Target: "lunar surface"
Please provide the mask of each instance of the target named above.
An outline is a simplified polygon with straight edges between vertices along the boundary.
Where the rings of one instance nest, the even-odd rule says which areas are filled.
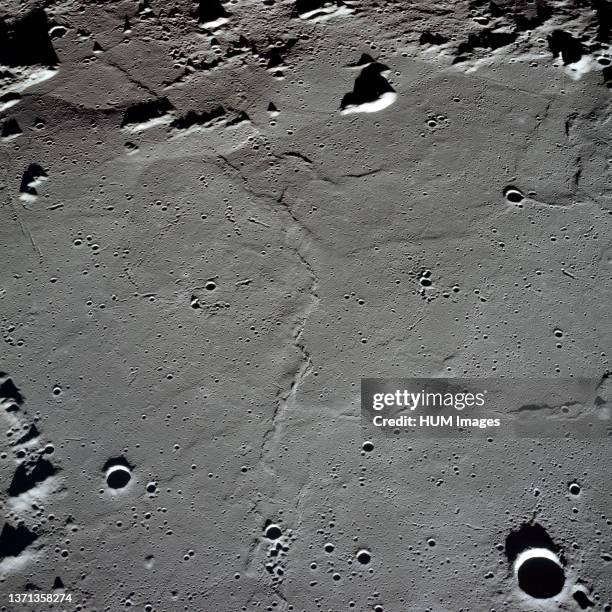
[[[0,611],[32,610],[180,612],[507,612],[612,610],[612,503],[610,439],[363,437],[359,381],[364,377],[596,378],[598,406],[608,409],[612,248],[609,216],[612,205],[610,0],[199,0],[45,0],[3,0],[0,7],[0,408],[3,430],[0,448]]]

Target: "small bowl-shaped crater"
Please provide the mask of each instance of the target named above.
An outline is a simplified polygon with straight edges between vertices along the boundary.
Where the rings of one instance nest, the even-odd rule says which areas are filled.
[[[555,597],[562,591],[565,584],[565,572],[557,555],[547,548],[532,548],[521,553],[517,558],[514,565],[515,575],[519,586],[522,591],[534,599],[547,599]]]
[[[127,466],[121,465],[113,465],[106,470],[106,482],[109,488],[114,489],[121,489],[127,486],[131,479],[131,471]]]
[[[517,205],[522,203],[525,197],[521,190],[513,186],[507,186],[504,190],[504,196],[508,202]]]
[[[571,482],[573,483],[570,483],[568,488],[569,492],[572,496],[577,496],[581,493],[581,489],[580,485],[576,482]]]
[[[271,540],[275,540],[279,539],[282,535],[282,530],[277,524],[271,523],[265,529],[264,534],[267,539]]]
[[[370,563],[371,559],[371,554],[369,550],[365,549],[360,549],[356,554],[356,558],[359,563],[363,565],[366,565]]]

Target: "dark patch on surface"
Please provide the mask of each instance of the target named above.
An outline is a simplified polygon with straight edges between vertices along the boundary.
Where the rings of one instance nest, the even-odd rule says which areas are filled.
[[[612,26],[612,3],[607,0],[593,0],[591,4],[592,8],[595,10],[598,27],[597,30],[597,39],[602,42],[608,43],[610,39],[610,33]]]
[[[1,105],[17,102],[21,100],[21,96],[18,92],[11,91],[0,95],[0,103]]]
[[[142,124],[157,118],[163,117],[174,109],[168,98],[164,97],[156,100],[141,102],[130,106],[125,110],[121,125],[121,127]]]
[[[22,134],[22,131],[16,119],[12,118],[4,120],[2,127],[2,138],[10,138]]]
[[[237,41],[231,42],[225,54],[225,57],[230,58],[244,53],[250,51],[254,55],[258,54],[257,53],[256,45],[244,36],[244,35],[240,35]]]
[[[37,192],[33,185],[38,179],[47,177],[47,174],[41,166],[37,164],[30,164],[23,173],[19,191],[26,194],[36,196]]]
[[[389,68],[385,65],[377,62],[373,62],[366,65],[356,79],[352,92],[345,94],[341,101],[340,108],[344,109],[348,107],[376,101],[385,93],[394,92],[393,88],[383,75]]]
[[[49,27],[44,9],[36,8],[22,16],[9,22],[0,18],[0,64],[11,67],[39,66],[55,67],[59,62],[48,33]]]
[[[106,471],[111,468],[115,466],[120,466],[125,467],[131,470],[134,467],[122,456],[117,456],[107,460],[103,467],[103,471]]]
[[[16,445],[22,445],[39,437],[40,433],[36,426],[33,424],[24,435],[15,442]]]
[[[54,580],[54,582],[52,588],[54,590],[60,590],[65,588],[62,580],[58,575]]]
[[[220,0],[200,0],[198,10],[198,19],[200,23],[206,23],[213,22],[219,19],[224,18],[229,16],[229,14],[224,7]]]
[[[8,378],[6,374],[0,372],[0,399],[7,400],[12,402],[18,405],[22,405],[24,401],[24,397],[13,382],[11,378]]]
[[[250,117],[249,116],[246,112],[242,111],[241,111],[232,119],[227,121],[226,125],[229,126],[234,126],[244,122],[248,122],[250,121]]]
[[[513,531],[507,536],[505,544],[505,552],[509,562],[512,564],[520,553],[530,548],[545,548],[557,554],[559,553],[559,548],[553,541],[546,530],[539,523],[524,524],[516,530]]]
[[[39,456],[32,466],[24,463],[18,466],[16,470],[11,483],[7,491],[9,496],[13,497],[18,496],[30,490],[58,472],[58,470],[47,460]]]
[[[185,130],[195,126],[208,126],[217,119],[226,116],[226,111],[221,105],[209,111],[204,111],[200,113],[192,110],[189,111],[184,115],[176,119],[171,123],[170,128],[178,130]]]
[[[0,534],[0,560],[10,557],[17,557],[39,537],[20,523],[16,528],[6,522]]]
[[[367,53],[363,53],[360,57],[358,61],[348,65],[351,67],[361,67],[375,62],[375,59]]]
[[[464,56],[472,54],[477,49],[484,49],[495,50],[510,44],[517,39],[517,32],[511,32],[494,31],[489,29],[476,33],[469,34],[467,41],[460,43],[457,49],[457,56],[454,61],[456,63],[466,58]]]
[[[583,610],[594,607],[594,603],[583,590],[578,589],[574,591],[573,596],[574,600],[578,603],[579,607]]]
[[[36,584],[31,582],[27,582],[24,586],[24,591],[29,592],[37,591],[41,591],[41,588],[37,585]]]
[[[438,33],[433,33],[428,30],[421,33],[419,40],[419,44],[424,45],[441,45],[448,42],[448,38],[445,36]]]
[[[285,57],[287,53],[297,42],[297,38],[292,38],[286,41],[278,41],[269,45],[267,50],[263,54],[264,59],[268,61],[266,67],[269,70],[279,67],[285,64]]]
[[[580,402],[567,402],[557,406],[553,405],[543,404],[527,404],[521,405],[515,409],[510,411],[511,413],[532,412],[542,411],[549,412],[558,412],[567,413],[569,407],[580,405]]]
[[[558,57],[560,55],[565,65],[579,61],[585,52],[584,47],[580,41],[576,39],[569,33],[565,31],[557,29],[552,32],[547,38],[549,48],[554,57]]]

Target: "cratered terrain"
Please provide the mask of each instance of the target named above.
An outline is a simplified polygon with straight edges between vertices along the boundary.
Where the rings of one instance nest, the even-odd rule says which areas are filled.
[[[45,0],[3,0],[0,7],[0,410],[4,426],[0,446],[0,609],[175,612],[507,612],[612,610],[612,519],[609,442],[604,439],[363,437],[360,422],[360,377],[594,377],[599,408],[611,402],[608,360],[612,269],[610,111],[612,6],[609,0],[200,0]]]

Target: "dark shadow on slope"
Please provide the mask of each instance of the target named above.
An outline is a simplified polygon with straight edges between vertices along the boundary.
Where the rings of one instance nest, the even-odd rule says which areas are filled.
[[[169,127],[179,130],[185,130],[195,126],[200,126],[204,127],[208,126],[213,122],[218,119],[226,116],[226,111],[221,105],[209,111],[204,111],[200,113],[192,110],[174,120]]]
[[[2,138],[11,138],[19,135],[23,133],[16,119],[11,118],[4,120],[2,127]]]
[[[272,69],[284,65],[284,59],[287,52],[297,43],[297,39],[293,38],[283,42],[282,41],[272,42],[268,45],[268,49],[263,54],[263,56],[267,61],[266,69]]]
[[[39,437],[40,433],[36,426],[32,424],[26,433],[20,438],[15,442],[15,445],[22,445],[35,439]]]
[[[573,594],[573,598],[578,604],[581,610],[586,610],[586,609],[594,607],[594,603],[583,590],[577,589]]]
[[[378,62],[374,62],[365,66],[355,81],[353,91],[344,95],[341,102],[340,108],[345,109],[351,106],[357,106],[378,100],[384,93],[394,92],[394,89],[384,77],[382,74],[388,71],[388,67]]]
[[[200,0],[198,10],[198,19],[200,23],[208,23],[213,22],[221,18],[228,17],[229,13],[225,9],[220,1],[221,0]]]
[[[20,523],[16,528],[6,522],[0,534],[0,560],[10,557],[17,557],[39,537],[28,529]]]
[[[44,66],[53,67],[60,63],[52,44],[49,34],[49,25],[44,10],[37,8],[22,16],[11,21],[0,19],[0,64],[11,67],[26,66]]]
[[[31,468],[25,464],[19,465],[16,470],[11,483],[7,491],[9,496],[13,497],[18,496],[32,489],[39,484],[58,472],[58,469],[53,466],[50,462],[40,456]]]
[[[0,372],[0,401],[4,400],[12,402],[18,405],[22,405],[24,401],[24,396],[20,392],[11,379],[4,373]]]
[[[524,524],[518,529],[513,531],[507,536],[505,544],[505,552],[509,562],[513,563],[520,553],[530,548],[542,548],[547,549],[557,554],[559,553],[559,548],[553,541],[545,529],[539,523],[531,523],[529,524]]]
[[[118,466],[125,467],[132,471],[133,467],[123,456],[113,457],[108,459],[105,463],[103,467],[103,471],[106,471],[113,467]]]
[[[602,42],[608,43],[610,40],[610,34],[612,26],[612,3],[608,0],[594,0],[590,3],[595,12],[598,25],[597,32],[597,39]]]
[[[137,103],[128,107],[125,111],[121,125],[123,127],[134,125],[143,124],[147,122],[164,116],[174,109],[168,98],[165,97],[155,100]]]
[[[508,45],[515,41],[517,37],[517,32],[504,32],[489,30],[483,30],[478,33],[473,33],[468,36],[468,40],[460,43],[457,49],[457,56],[454,61],[454,64],[464,60],[466,55],[470,55],[477,49],[487,49],[494,50]]]
[[[581,59],[585,51],[584,47],[580,41],[576,39],[569,33],[563,30],[556,29],[547,37],[549,49],[555,58],[560,55],[565,65],[577,62]]]
[[[249,122],[250,118],[248,114],[244,111],[240,111],[235,117],[227,121],[226,125],[229,127],[238,125],[244,122]]]
[[[30,164],[23,173],[19,192],[31,195],[37,195],[37,192],[33,185],[38,179],[46,178],[47,174],[41,166],[37,164]]]
[[[54,580],[54,582],[52,588],[54,590],[60,590],[65,588],[64,584],[60,577],[58,575]]]
[[[448,42],[448,38],[438,33],[433,33],[429,30],[422,32],[422,33],[419,39],[419,45],[441,45]]]

